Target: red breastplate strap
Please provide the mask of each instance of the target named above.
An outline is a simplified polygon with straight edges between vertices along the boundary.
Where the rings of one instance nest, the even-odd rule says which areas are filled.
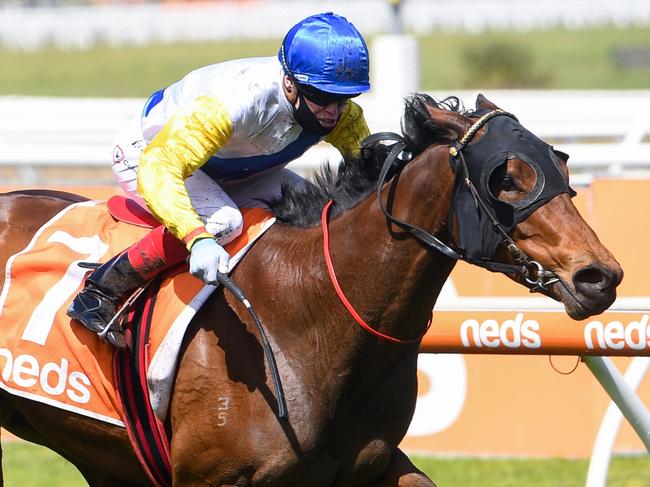
[[[393,343],[404,344],[409,344],[419,342],[428,330],[431,324],[431,318],[428,323],[423,333],[417,337],[412,339],[400,339],[380,332],[373,328],[364,321],[351,304],[342,290],[337,280],[330,253],[329,246],[329,237],[328,220],[329,210],[334,201],[330,200],[325,206],[322,211],[321,220],[323,235],[323,247],[326,264],[331,281],[340,300],[354,319],[363,329],[377,337]]]

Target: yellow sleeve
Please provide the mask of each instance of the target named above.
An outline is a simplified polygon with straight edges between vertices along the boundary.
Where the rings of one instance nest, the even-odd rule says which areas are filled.
[[[343,112],[337,125],[331,133],[326,136],[324,140],[336,147],[344,156],[348,154],[357,156],[360,151],[360,142],[371,134],[370,133],[364,117],[362,108],[357,104],[350,100],[345,107]]]
[[[191,103],[178,109],[141,154],[138,171],[138,190],[155,217],[167,227],[174,236],[185,242],[189,249],[197,237],[209,236],[192,205],[186,189],[184,180],[199,168],[227,142],[232,133],[232,122],[225,106],[215,97],[205,95],[197,98]]]

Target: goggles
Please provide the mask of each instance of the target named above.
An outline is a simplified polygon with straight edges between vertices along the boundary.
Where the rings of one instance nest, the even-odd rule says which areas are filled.
[[[299,92],[308,100],[313,103],[322,107],[335,103],[340,106],[345,104],[347,100],[357,95],[338,94],[330,93],[320,90],[308,85],[301,84],[297,84]]]

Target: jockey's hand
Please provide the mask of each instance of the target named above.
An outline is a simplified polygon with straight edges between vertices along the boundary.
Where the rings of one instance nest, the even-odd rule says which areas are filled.
[[[190,273],[207,284],[215,285],[218,283],[217,278],[217,272],[227,274],[229,270],[229,255],[213,238],[203,238],[196,241],[191,247],[189,260],[190,268]]]

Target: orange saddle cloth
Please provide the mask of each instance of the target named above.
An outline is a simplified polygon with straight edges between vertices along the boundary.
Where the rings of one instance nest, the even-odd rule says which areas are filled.
[[[143,236],[149,229],[120,222],[109,215],[105,202],[90,201],[70,205],[40,228],[25,249],[11,257],[7,263],[5,280],[0,297],[0,387],[9,393],[108,422],[123,426],[123,411],[116,392],[112,364],[113,347],[101,342],[96,335],[68,318],[65,310],[82,285],[88,270],[78,266],[79,262],[104,262]],[[172,378],[178,346],[189,321],[214,289],[186,273],[171,277],[162,285],[154,312],[156,327],[151,330],[150,352],[152,359],[152,374],[150,395],[157,415],[164,417],[168,401],[167,381]],[[274,219],[268,211],[255,208],[243,210],[245,230],[237,239],[226,247],[232,257],[231,264],[236,264],[259,236],[272,225]]]

